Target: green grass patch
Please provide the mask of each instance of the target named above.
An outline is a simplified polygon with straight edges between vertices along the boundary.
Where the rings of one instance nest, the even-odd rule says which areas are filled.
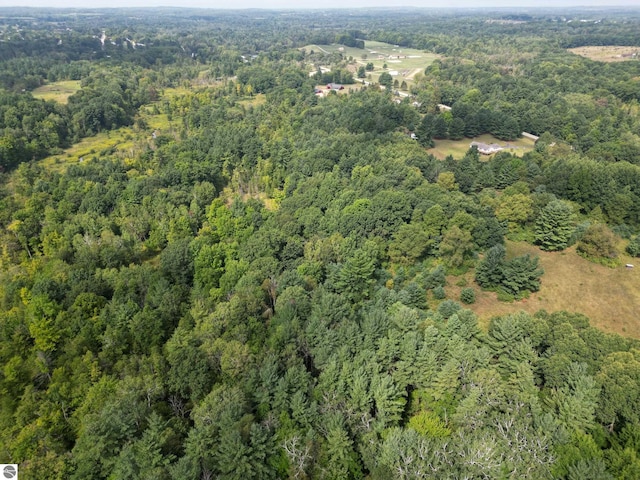
[[[442,160],[450,155],[456,158],[461,158],[466,154],[470,147],[471,142],[475,141],[488,144],[495,143],[505,147],[505,151],[509,152],[517,156],[521,156],[525,153],[534,149],[535,141],[523,137],[513,141],[503,141],[498,139],[492,135],[485,134],[472,139],[466,138],[459,140],[435,140],[435,147],[428,150],[429,153]],[[481,155],[481,159],[489,159],[494,155]]]
[[[118,129],[106,132],[102,132],[94,136],[85,138],[80,141],[60,154],[47,157],[41,161],[43,165],[53,171],[62,172],[70,165],[88,161],[94,157],[98,158],[105,155],[109,155],[118,152],[126,153],[131,151],[134,147],[136,134],[131,127],[122,127]]]
[[[386,71],[401,83],[405,80],[409,86],[415,75],[422,72],[440,56],[436,54],[411,48],[401,47],[386,43],[366,40],[364,49],[360,49],[337,44],[325,45],[308,45],[302,48],[308,52],[339,53],[345,58],[352,57],[358,66],[370,63],[374,64],[374,70],[367,73],[367,77],[371,76],[370,81],[377,82],[380,74]],[[382,69],[386,63],[387,69]]]
[[[54,101],[65,105],[68,101],[68,98],[79,90],[80,90],[80,81],[70,80],[68,81],[62,81],[50,83],[37,88],[38,89],[33,90],[32,95],[36,98],[42,99],[48,101]]]
[[[171,127],[171,122],[170,122],[167,114],[158,114],[154,115],[143,115],[143,118],[149,128],[153,130],[168,131]]]
[[[265,95],[261,93],[254,96],[248,97],[244,99],[238,101],[239,104],[245,106],[245,107],[254,106],[254,107],[262,105],[266,103],[266,97]]]

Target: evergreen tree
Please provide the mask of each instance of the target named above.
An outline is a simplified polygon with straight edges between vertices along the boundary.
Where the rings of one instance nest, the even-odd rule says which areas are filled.
[[[506,251],[503,245],[498,244],[488,250],[485,254],[484,259],[480,262],[476,268],[475,279],[478,284],[484,288],[490,288],[498,286],[502,281],[504,277],[504,262]]]
[[[565,202],[558,200],[553,200],[542,209],[536,222],[535,231],[535,238],[536,242],[544,250],[550,251],[563,250],[567,245],[573,233],[572,216],[572,210],[570,205]]]

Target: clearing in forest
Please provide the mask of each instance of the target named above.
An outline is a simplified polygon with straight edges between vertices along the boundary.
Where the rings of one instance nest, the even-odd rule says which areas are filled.
[[[533,150],[535,143],[532,139],[521,138],[511,141],[502,141],[489,134],[485,134],[472,139],[466,138],[459,140],[435,140],[435,147],[428,149],[428,153],[432,154],[437,158],[443,160],[450,155],[456,158],[462,158],[470,148],[470,144],[474,141],[487,144],[497,144],[503,147],[505,151],[517,156],[521,156],[525,153]],[[489,159],[494,155],[481,155],[481,159]]]
[[[570,52],[595,61],[606,62],[616,62],[634,60],[640,60],[640,47],[636,46],[583,46],[569,49]]]
[[[515,256],[529,253],[540,257],[540,265],[545,272],[541,279],[540,291],[532,294],[526,299],[509,303],[498,301],[496,293],[483,291],[473,281],[473,272],[467,273],[467,281],[476,291],[476,303],[469,306],[479,317],[482,325],[487,326],[491,317],[522,311],[533,313],[543,309],[549,312],[564,311],[581,313],[589,317],[591,325],[605,331],[629,337],[640,338],[640,319],[638,315],[640,308],[640,263],[625,255],[621,255],[622,265],[614,269],[590,262],[576,254],[574,247],[561,252],[545,252],[536,247],[524,242],[511,242],[507,241],[507,256]],[[446,287],[449,298],[459,299],[461,287],[455,286],[457,278],[451,277],[447,280],[450,286]],[[626,263],[636,264],[634,268],[625,268]]]
[[[333,53],[342,54],[344,58],[352,57],[360,65],[366,66],[367,63],[373,63],[374,71],[367,72],[367,80],[377,82],[379,75],[385,71],[389,73],[400,82],[405,81],[409,84],[417,73],[422,72],[440,56],[436,54],[420,50],[374,41],[367,40],[363,49],[336,44],[326,45],[308,45],[302,48],[308,52],[312,51],[320,51],[328,54]],[[382,67],[387,64],[387,70]]]
[[[62,154],[56,155],[52,155],[42,160],[42,164],[51,170],[60,172],[65,170],[70,164],[81,163],[88,161],[94,157],[98,158],[104,155],[120,152],[124,155],[128,152],[133,157],[134,138],[135,134],[132,127],[121,127],[119,129],[103,132],[93,136],[84,138],[66,150]]]
[[[77,92],[81,88],[80,81],[72,80],[62,81],[49,83],[35,89],[32,93],[33,97],[49,101],[55,101],[62,104],[66,104],[70,96]]]

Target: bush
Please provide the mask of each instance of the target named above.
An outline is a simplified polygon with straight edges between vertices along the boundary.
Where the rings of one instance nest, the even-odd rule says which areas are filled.
[[[618,254],[616,247],[616,237],[606,225],[602,224],[595,224],[588,227],[578,244],[577,248],[577,252],[584,257],[595,259],[613,259],[617,258]]]
[[[626,248],[626,252],[630,255],[634,257],[640,257],[640,235],[638,236],[637,236],[628,244]]]
[[[497,292],[497,299],[502,302],[511,303],[515,300],[514,295],[511,294],[502,289],[498,289]]]
[[[446,296],[444,288],[441,286],[439,286],[433,289],[433,295],[434,299],[444,299]]]
[[[467,287],[469,288],[463,288],[461,292],[460,299],[463,303],[467,304],[471,304],[475,303],[476,298],[475,291],[473,288]]]
[[[450,317],[455,313],[461,309],[461,305],[453,300],[444,300],[438,307],[438,312],[444,319],[448,319]]]

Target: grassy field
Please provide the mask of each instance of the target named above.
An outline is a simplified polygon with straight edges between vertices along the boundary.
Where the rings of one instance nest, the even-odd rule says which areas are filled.
[[[66,105],[68,98],[80,89],[80,81],[65,81],[55,82],[41,86],[33,91],[32,94],[35,98],[39,98],[47,101],[52,100]]]
[[[439,159],[445,159],[449,154],[456,158],[460,158],[464,156],[469,149],[471,141],[476,141],[488,144],[495,143],[505,147],[507,151],[517,156],[521,156],[528,151],[534,150],[534,141],[526,138],[521,138],[514,141],[505,142],[500,140],[489,134],[485,134],[471,139],[465,138],[461,140],[439,140],[435,141],[435,147],[427,151]],[[487,159],[491,158],[491,155],[487,156],[483,155],[480,158]]]
[[[246,107],[252,106],[256,107],[262,105],[266,103],[266,95],[265,95],[261,93],[254,96],[245,98],[246,99],[240,100],[239,99],[238,103]]]
[[[440,57],[436,54],[409,48],[395,46],[387,43],[372,41],[365,41],[365,49],[359,49],[336,44],[326,45],[308,45],[303,48],[308,52],[312,50],[328,53],[340,53],[346,57],[350,56],[360,65],[365,65],[370,62],[374,64],[374,70],[366,75],[371,74],[371,81],[377,82],[379,75],[384,72],[383,65],[387,64],[387,71],[400,82],[406,81],[409,86],[413,78],[418,72],[422,72],[436,59]]]
[[[132,127],[123,127],[116,130],[101,133],[94,136],[85,138],[71,147],[65,150],[62,154],[49,156],[41,161],[43,165],[53,171],[64,171],[69,165],[82,162],[87,161],[94,157],[99,157],[103,155],[119,152],[126,157],[128,156],[133,157],[134,139],[136,134],[133,132]]]
[[[532,314],[542,309],[551,312],[564,310],[584,314],[590,318],[592,325],[608,332],[612,332],[631,337],[640,338],[640,268],[640,264],[629,257],[622,257],[622,267],[610,268],[589,262],[575,253],[575,246],[563,252],[544,252],[533,246],[522,242],[507,242],[507,255],[520,255],[527,253],[539,256],[541,266],[544,270],[540,291],[533,294],[528,299],[507,303],[498,301],[495,293],[482,291],[473,281],[474,272],[469,272],[466,277],[469,286],[473,286],[476,291],[476,303],[469,307],[478,314],[481,324],[486,327],[491,317],[521,311],[525,311]],[[446,289],[449,298],[459,299],[461,287],[456,286],[457,277],[450,277]],[[625,268],[625,263],[636,263],[635,268]]]
[[[634,46],[584,46],[575,48],[569,49],[570,52],[595,61],[606,62],[616,62],[634,60],[640,60],[640,47]]]

